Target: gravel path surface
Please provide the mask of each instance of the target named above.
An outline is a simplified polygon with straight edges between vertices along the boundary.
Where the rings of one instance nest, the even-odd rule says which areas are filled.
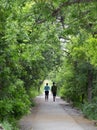
[[[73,108],[67,103],[58,97],[56,98],[56,102],[53,102],[52,96],[51,93],[48,101],[45,101],[44,98],[44,94],[42,95],[37,97],[36,99],[36,103],[37,103],[36,107],[32,108],[31,113],[28,115],[24,117],[20,120],[20,125],[21,129],[19,130],[97,130],[97,127],[95,126],[94,126],[93,122],[88,120],[84,118],[81,112]]]

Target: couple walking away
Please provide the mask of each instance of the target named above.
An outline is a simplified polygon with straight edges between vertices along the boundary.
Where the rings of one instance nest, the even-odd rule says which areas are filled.
[[[53,81],[53,85],[51,86],[51,90],[53,97],[53,101],[55,102],[57,91],[57,87],[55,83]],[[49,95],[50,87],[47,82],[45,87],[44,85],[45,97],[45,101],[49,101],[48,100]]]

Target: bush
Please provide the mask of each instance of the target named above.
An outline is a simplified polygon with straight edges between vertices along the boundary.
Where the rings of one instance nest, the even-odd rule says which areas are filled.
[[[29,97],[26,92],[25,88],[23,86],[23,82],[21,80],[17,80],[14,84],[10,83],[12,84],[8,87],[6,92],[4,91],[6,94],[0,101],[0,120],[5,120],[5,119],[9,121],[13,121],[13,119],[17,119],[15,120],[19,119],[25,114],[29,112],[29,109],[31,104],[29,98]]]
[[[4,129],[5,130],[19,130],[16,126],[11,124],[7,121],[3,121],[1,124]]]
[[[90,119],[97,120],[97,104],[93,102],[94,103],[85,103],[83,106],[83,112],[86,117]]]
[[[3,120],[2,126],[4,129],[5,130],[12,130],[12,125],[10,124],[8,123],[10,122],[4,121]]]

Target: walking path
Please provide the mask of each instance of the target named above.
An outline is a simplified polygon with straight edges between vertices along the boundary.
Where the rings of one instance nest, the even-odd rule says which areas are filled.
[[[64,101],[58,97],[56,98],[56,102],[53,102],[52,96],[51,93],[48,101],[45,101],[44,98],[44,94],[40,96],[39,95],[36,99],[37,105],[35,108],[32,108],[32,113],[27,116],[23,117],[20,121],[21,130],[97,130],[97,127],[93,126],[93,123],[90,121],[86,119],[84,119],[82,115],[73,112],[74,111],[67,107],[64,107],[69,105]],[[72,110],[72,113],[70,114],[68,113],[70,109],[71,112]]]

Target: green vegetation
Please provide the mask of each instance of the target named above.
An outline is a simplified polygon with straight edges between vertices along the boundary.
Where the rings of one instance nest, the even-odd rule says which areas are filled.
[[[10,0],[1,0],[0,3],[0,122],[9,126],[9,129],[15,130],[15,125],[17,121],[25,114],[29,113],[30,107],[34,105],[33,100],[35,96],[39,94],[41,84],[48,75],[51,80],[58,82],[59,89],[61,97],[68,101],[72,101],[75,105],[81,108],[86,116],[93,119],[97,119],[96,108],[96,104],[97,100],[96,96],[97,90],[97,42],[97,11],[97,0],[52,0],[18,0],[14,1]]]

